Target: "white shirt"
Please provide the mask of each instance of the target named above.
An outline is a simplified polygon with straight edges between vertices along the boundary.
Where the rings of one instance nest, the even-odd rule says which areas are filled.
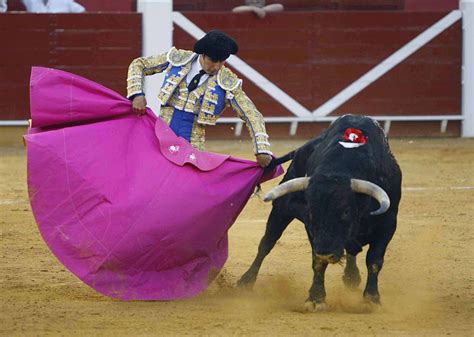
[[[200,54],[193,62],[190,70],[186,77],[186,84],[189,85],[189,84],[194,77],[196,75],[203,69],[200,64],[199,59],[201,56]],[[198,85],[199,86],[210,77],[209,76],[207,73],[203,75],[202,76]]]
[[[0,0],[0,12],[6,12],[7,10],[7,0]]]
[[[78,13],[85,12],[85,8],[81,5],[72,0],[47,0],[46,3],[42,0],[23,0],[23,4],[24,4],[28,12],[41,13]]]

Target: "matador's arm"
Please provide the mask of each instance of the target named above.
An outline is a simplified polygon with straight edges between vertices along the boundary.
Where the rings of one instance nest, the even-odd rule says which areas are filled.
[[[143,88],[144,76],[163,72],[167,68],[169,64],[168,57],[168,53],[165,53],[154,56],[148,57],[140,57],[133,60],[129,66],[128,70],[127,85],[127,98],[131,98],[138,95],[144,95]]]
[[[255,154],[273,154],[270,150],[270,144],[268,140],[268,135],[266,132],[265,125],[262,114],[259,112],[254,104],[242,89],[240,84],[230,93],[229,102],[232,108],[245,123],[253,142]]]

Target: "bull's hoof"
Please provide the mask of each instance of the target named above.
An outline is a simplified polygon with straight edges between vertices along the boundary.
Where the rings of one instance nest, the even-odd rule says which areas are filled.
[[[304,305],[304,311],[309,312],[320,312],[327,311],[328,309],[328,307],[326,303],[324,302],[319,303],[314,301],[308,300],[307,300]]]
[[[254,284],[256,280],[256,277],[247,273],[245,273],[240,279],[237,283],[237,286],[240,288],[252,289]]]
[[[364,299],[367,304],[379,306],[381,305],[380,296],[379,294],[372,294],[364,293]]]
[[[342,277],[343,282],[346,287],[352,290],[355,290],[360,285],[361,281],[360,273],[357,271],[355,272],[349,272],[345,273]]]

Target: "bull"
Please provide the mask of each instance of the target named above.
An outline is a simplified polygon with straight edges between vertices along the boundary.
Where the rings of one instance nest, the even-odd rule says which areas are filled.
[[[378,277],[383,265],[385,252],[396,230],[398,209],[401,196],[401,170],[391,151],[385,134],[376,121],[368,117],[353,115],[344,115],[331,124],[329,128],[318,137],[308,142],[299,148],[276,160],[273,164],[292,161],[281,183],[265,195],[265,201],[273,201],[273,206],[266,225],[266,231],[260,242],[255,260],[238,282],[239,286],[251,287],[255,282],[262,263],[291,221],[297,219],[303,222],[312,248],[313,281],[305,307],[308,311],[326,310],[324,277],[328,264],[341,263],[342,258],[346,258],[346,265],[344,269],[343,282],[348,288],[357,288],[361,281],[360,273],[356,262],[356,256],[365,244],[369,246],[366,258],[368,275],[363,297],[370,303],[380,304],[380,296],[378,288]]]

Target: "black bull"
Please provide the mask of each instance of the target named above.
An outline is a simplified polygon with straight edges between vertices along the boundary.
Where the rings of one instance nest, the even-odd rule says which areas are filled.
[[[272,249],[290,222],[295,218],[303,222],[312,248],[314,278],[305,307],[312,311],[324,309],[326,293],[324,283],[324,276],[328,263],[338,263],[343,256],[345,250],[347,254],[343,280],[346,286],[354,288],[360,284],[360,275],[356,262],[356,256],[365,245],[369,245],[366,260],[368,276],[364,294],[365,299],[374,303],[381,303],[378,288],[378,275],[382,268],[386,249],[396,229],[398,208],[401,195],[401,171],[390,149],[386,138],[378,123],[368,117],[345,115],[336,120],[322,135],[276,161],[280,163],[293,159],[280,185],[266,195],[266,200],[273,200],[273,207],[268,219],[265,233],[259,245],[257,256],[249,269],[238,282],[240,286],[251,286],[255,281],[264,258]],[[348,142],[343,137],[348,128],[358,128],[368,139],[364,145],[356,148],[346,148],[338,142]]]

